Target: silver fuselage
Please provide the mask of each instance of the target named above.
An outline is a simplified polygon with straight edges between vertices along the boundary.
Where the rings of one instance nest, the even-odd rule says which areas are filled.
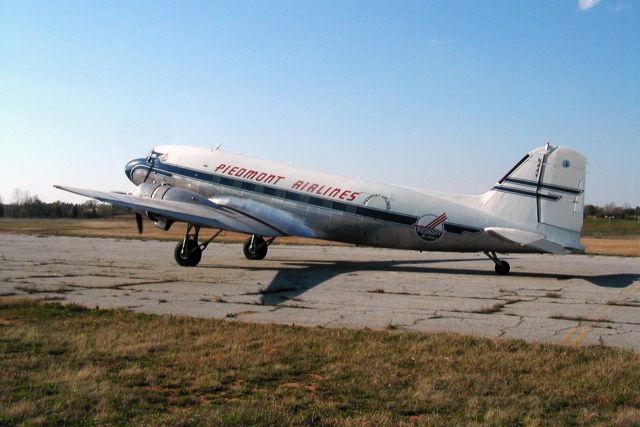
[[[284,215],[302,223],[305,233],[287,232],[283,234],[322,239],[359,245],[425,251],[475,252],[479,251],[514,252],[540,252],[523,245],[511,243],[495,237],[483,231],[487,227],[516,227],[515,223],[495,215],[483,208],[483,196],[467,196],[432,192],[334,175],[222,151],[182,146],[161,146],[154,149],[154,157],[131,160],[125,168],[128,178],[137,185],[147,181],[179,187],[209,199],[232,198],[270,207],[274,215]]]

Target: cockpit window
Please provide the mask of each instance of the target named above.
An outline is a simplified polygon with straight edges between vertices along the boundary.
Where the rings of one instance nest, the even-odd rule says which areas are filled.
[[[166,156],[165,154],[152,150],[151,150],[146,159],[147,162],[151,162],[159,158],[159,156],[161,161],[164,159],[160,156]]]

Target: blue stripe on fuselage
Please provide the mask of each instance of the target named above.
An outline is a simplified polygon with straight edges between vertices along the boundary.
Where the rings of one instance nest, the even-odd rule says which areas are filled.
[[[169,176],[178,176],[199,181],[213,185],[218,185],[232,189],[246,191],[254,194],[263,195],[289,201],[315,206],[366,217],[406,225],[414,225],[419,217],[377,209],[315,196],[306,193],[283,189],[279,187],[272,186],[205,172],[180,166],[163,163],[156,160],[151,172]],[[482,229],[463,225],[445,223],[445,231],[455,234],[470,233],[480,233]],[[149,170],[149,163],[135,166]]]

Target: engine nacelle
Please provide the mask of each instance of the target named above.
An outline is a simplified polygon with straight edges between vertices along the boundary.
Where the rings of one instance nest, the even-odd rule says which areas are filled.
[[[144,183],[137,186],[133,193],[134,196],[163,200],[169,200],[178,202],[193,203],[206,205],[211,204],[207,199],[197,194],[181,188],[165,184],[149,183]]]
[[[211,204],[206,198],[181,188],[165,184],[149,183],[142,183],[136,187],[133,193],[134,196],[160,200],[167,200],[186,203],[192,203],[204,205]],[[174,221],[163,216],[155,214],[146,210],[144,213],[150,220],[154,222],[157,227],[166,231],[170,228]]]

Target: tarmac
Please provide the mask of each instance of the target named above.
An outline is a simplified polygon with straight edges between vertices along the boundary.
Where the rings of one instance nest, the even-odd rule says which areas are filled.
[[[449,332],[501,339],[518,339],[571,346],[602,345],[640,350],[640,258],[605,256],[508,255],[504,257],[511,265],[511,275],[497,276],[491,261],[482,254],[415,252],[341,246],[306,246],[272,245],[265,261],[251,261],[244,258],[240,244],[210,244],[198,267],[178,267],[173,258],[175,242],[3,234],[0,238],[0,296],[21,296],[79,304],[88,307],[113,308],[120,307],[138,312],[223,319],[251,322],[311,326],[386,329],[431,332]]]

